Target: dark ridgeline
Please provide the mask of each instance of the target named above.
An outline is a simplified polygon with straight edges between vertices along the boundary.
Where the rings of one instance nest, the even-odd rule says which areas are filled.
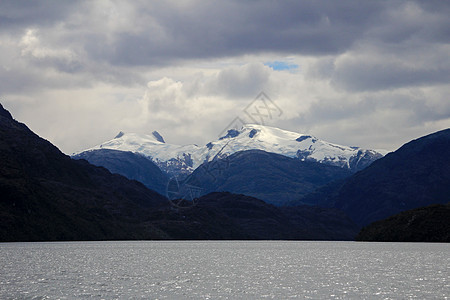
[[[184,209],[168,211],[164,214],[156,213],[151,217],[153,225],[166,232],[171,236],[175,236],[179,239],[236,239],[265,240],[281,239],[286,240],[353,240],[358,231],[357,226],[344,214],[339,210],[314,207],[279,208],[253,197],[225,192],[214,192],[199,198],[193,209]]]
[[[112,174],[105,168],[92,165],[84,160],[74,160],[65,155],[49,142],[39,137],[22,124],[14,120],[9,113],[0,106],[0,209],[1,213],[0,234],[0,241],[77,240],[150,239],[313,239],[344,240],[353,239],[357,232],[354,224],[340,212],[333,209],[324,209],[307,207],[301,208],[281,209],[251,197],[226,193],[213,193],[200,198],[197,205],[190,208],[174,209],[165,197],[147,188],[143,184],[116,174]]]
[[[160,233],[142,229],[138,224],[147,218],[147,210],[167,204],[165,197],[148,189],[142,184],[111,173],[105,168],[92,165],[83,160],[73,160],[61,152],[49,142],[37,136],[23,124],[15,121],[7,111],[0,107],[0,180],[1,208],[0,241],[65,240],[133,239],[144,238],[160,238]]]
[[[414,140],[404,145],[396,151],[376,161],[365,169],[340,182],[335,182],[301,199],[297,203],[305,203],[337,208],[342,210],[350,216],[358,225],[363,226],[406,210],[434,204],[441,204],[450,202],[450,128]]]
[[[437,204],[405,211],[380,221],[377,221],[363,228],[357,236],[355,240],[363,241],[398,242],[450,242],[450,202],[445,205],[441,204]]]

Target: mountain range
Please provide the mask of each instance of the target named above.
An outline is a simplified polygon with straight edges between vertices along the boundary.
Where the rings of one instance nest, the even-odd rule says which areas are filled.
[[[148,239],[302,239],[351,240],[357,234],[357,226],[344,214],[337,209],[302,206],[291,209],[278,208],[253,197],[228,193],[211,193],[197,199],[196,204],[183,206],[179,201],[176,207],[173,202],[137,181],[112,173],[105,168],[92,165],[83,159],[75,160],[64,154],[49,142],[36,135],[25,125],[14,120],[9,112],[0,105],[0,192],[0,241],[30,241]],[[128,161],[119,161],[125,165],[139,158],[132,155]],[[114,152],[109,152],[110,157],[114,158]]]
[[[364,227],[358,236],[359,240],[420,241],[447,241],[449,236],[448,205],[422,206],[450,202],[450,128],[414,140],[381,158],[359,171],[352,170],[350,160],[347,166],[329,164],[330,160],[322,161],[289,156],[256,149],[246,149],[209,158],[188,174],[168,180],[169,175],[142,153],[102,148],[80,153],[75,160],[64,154],[49,142],[36,135],[25,125],[14,120],[9,112],[0,105],[0,207],[0,241],[76,240],[133,239],[307,239],[348,240],[354,239],[359,228]],[[153,190],[149,186],[161,192],[173,188],[195,188],[200,192],[193,201],[166,197]],[[108,169],[90,164],[83,157],[134,179],[111,173]],[[161,134],[152,133],[157,143],[166,144]],[[237,136],[224,137],[218,141],[235,139]],[[179,190],[170,190],[172,195],[180,196]],[[252,196],[262,197],[264,201]]]
[[[139,153],[152,160],[164,172],[171,176],[186,175],[191,173],[202,164],[218,158],[224,158],[237,152],[249,150],[262,150],[266,152],[278,154],[304,161],[317,162],[356,171],[363,169],[377,159],[381,158],[386,152],[339,145],[327,142],[310,135],[293,132],[267,126],[252,124],[246,124],[239,130],[232,129],[224,136],[203,146],[198,146],[194,144],[186,145],[167,144],[164,139],[157,131],[153,131],[151,135],[121,132],[113,139],[86,150],[75,153],[71,156],[77,157],[81,153],[102,149],[109,149]]]
[[[223,191],[253,196],[278,206],[284,205],[301,197],[328,183],[347,177],[383,156],[377,151],[338,145],[320,140],[313,136],[288,131],[266,126],[249,124],[244,126],[239,130],[228,130],[226,135],[201,147],[194,145],[186,145],[182,146],[166,143],[163,137],[155,131],[150,135],[120,132],[115,138],[85,151],[72,155],[76,159],[85,159],[94,165],[106,167],[112,172],[140,181],[148,187],[170,197],[172,193],[177,197],[192,198],[192,188],[196,189],[195,196],[201,196],[210,192]],[[175,178],[180,186],[174,194],[169,185],[162,185],[161,182],[168,182],[167,178]],[[158,166],[162,173],[158,171]]]

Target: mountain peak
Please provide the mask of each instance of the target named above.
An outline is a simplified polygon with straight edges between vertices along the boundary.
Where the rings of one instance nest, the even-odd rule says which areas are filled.
[[[0,104],[0,116],[7,118],[12,120],[13,119],[12,116],[8,110],[4,109],[5,108],[1,105],[3,104]]]
[[[226,157],[236,152],[250,150],[262,150],[267,152],[279,154],[304,161],[313,161],[349,169],[355,171],[360,170],[383,155],[375,151],[333,144],[319,139],[313,136],[264,125],[252,124],[245,124],[239,129],[229,129],[226,134],[215,141],[211,141],[201,148],[194,144],[187,145],[167,144],[159,133],[155,131],[150,134],[127,133],[123,135],[119,133],[118,137],[87,150],[98,149],[111,149],[125,151],[137,152],[149,157],[163,170],[169,169],[173,171],[173,175],[177,172],[188,174],[203,163],[209,161],[215,157]]]
[[[233,138],[239,135],[241,133],[238,130],[234,129],[230,129],[225,136],[219,138],[219,140],[222,140],[228,138]]]
[[[165,143],[165,141],[163,137],[156,131],[153,131],[152,134],[156,139],[158,141],[162,143]]]
[[[116,139],[117,139],[123,136],[125,134],[123,133],[125,132],[121,131],[113,138]]]
[[[318,140],[318,139],[313,136],[309,135],[302,135],[295,140],[298,142],[302,142],[308,139],[311,139],[311,142],[314,143]],[[349,147],[353,149],[355,150],[360,148],[357,147]]]

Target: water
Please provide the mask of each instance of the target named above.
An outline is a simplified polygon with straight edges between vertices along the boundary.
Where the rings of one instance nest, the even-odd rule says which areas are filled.
[[[280,299],[298,298],[323,299],[409,299],[448,299],[450,295],[450,244],[378,243],[330,242],[227,241],[221,242],[206,241],[198,242],[143,242],[84,242],[50,243],[10,243],[0,244],[0,299],[77,299],[81,298],[110,299],[120,298],[145,299]]]

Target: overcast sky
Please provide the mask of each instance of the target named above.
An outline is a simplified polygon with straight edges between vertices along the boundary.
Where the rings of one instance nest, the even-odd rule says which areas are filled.
[[[265,124],[312,135],[339,144],[376,149],[394,150],[409,140],[450,127],[450,1],[173,1],[1,1],[0,5],[0,101],[15,117],[68,154],[90,147],[113,138],[119,131],[149,133],[156,130],[171,144],[195,143],[200,145],[216,138],[255,98],[263,90],[282,111]]]

